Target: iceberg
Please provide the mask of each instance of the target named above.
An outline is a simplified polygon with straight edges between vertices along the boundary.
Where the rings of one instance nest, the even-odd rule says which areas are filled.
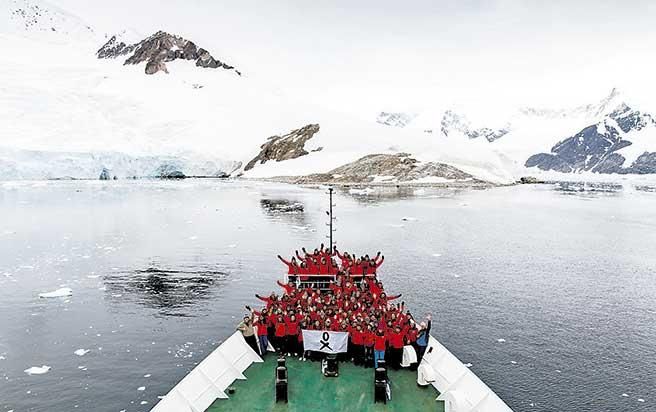
[[[53,298],[71,296],[72,294],[72,290],[71,288],[63,287],[65,288],[60,288],[54,291],[49,292],[39,293],[39,297],[42,298]]]

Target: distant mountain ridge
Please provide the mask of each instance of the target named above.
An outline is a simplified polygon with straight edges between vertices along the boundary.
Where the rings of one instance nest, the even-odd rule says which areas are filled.
[[[510,125],[499,129],[494,129],[486,127],[474,128],[469,120],[464,115],[460,115],[451,110],[447,110],[444,114],[440,123],[442,133],[447,137],[455,132],[459,132],[470,139],[476,139],[483,136],[487,141],[492,142],[506,135],[510,130]]]
[[[385,111],[379,113],[376,120],[377,123],[389,126],[397,127],[402,128],[408,125],[417,115],[400,112],[383,112]]]

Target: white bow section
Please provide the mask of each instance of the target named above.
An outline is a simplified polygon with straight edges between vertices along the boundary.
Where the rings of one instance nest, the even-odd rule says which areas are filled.
[[[445,412],[513,412],[498,395],[497,395],[468,368],[431,335],[426,352],[422,360],[422,368],[426,368],[433,379],[432,384],[441,394],[437,399],[445,402]]]
[[[162,400],[155,405],[151,412],[203,412],[218,399],[228,398],[224,391],[237,379],[246,379],[243,373],[253,362],[263,362],[259,355],[246,343],[240,332],[236,332],[208,356],[175,386]]]

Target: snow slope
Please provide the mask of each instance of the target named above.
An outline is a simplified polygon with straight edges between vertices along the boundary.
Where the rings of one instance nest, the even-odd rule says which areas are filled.
[[[46,24],[25,27],[5,21],[0,28],[0,42],[11,47],[11,53],[0,54],[1,123],[0,163],[5,174],[2,178],[97,178],[104,167],[119,178],[137,175],[156,175],[157,170],[175,160],[185,174],[205,171],[212,175],[232,172],[239,163],[244,164],[257,155],[267,137],[317,122],[322,129],[309,143],[309,149],[323,147],[321,151],[283,162],[269,162],[245,173],[245,177],[264,177],[324,172],[368,154],[406,152],[421,160],[447,163],[485,180],[508,182],[515,178],[509,170],[507,159],[476,141],[436,141],[421,131],[402,131],[314,107],[273,92],[249,78],[247,73],[240,77],[230,72],[196,67],[193,62],[176,60],[168,63],[170,74],[143,75],[143,66],[123,66],[120,61],[96,59],[94,53],[106,40],[106,36],[98,35],[82,20],[41,2],[28,2],[41,13],[57,15],[58,27],[49,33]],[[16,2],[28,3],[24,0],[2,0],[2,7],[14,7]],[[201,44],[203,39],[190,39]]]

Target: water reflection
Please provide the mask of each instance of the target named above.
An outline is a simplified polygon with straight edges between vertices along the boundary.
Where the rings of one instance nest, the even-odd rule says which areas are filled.
[[[640,191],[652,193],[656,193],[656,186],[650,185],[637,185],[636,187],[635,185],[635,190]]]
[[[351,197],[361,205],[376,205],[385,202],[389,202],[417,198],[450,198],[464,191],[464,189],[460,188],[428,187],[401,185],[395,186],[379,186],[375,187],[365,186],[346,186],[337,188],[338,193]]]
[[[594,198],[602,196],[620,196],[624,190],[623,184],[611,183],[581,182],[555,182],[553,188],[554,191],[559,192],[564,195],[571,195],[589,198]]]
[[[150,267],[146,269],[115,273],[103,277],[107,299],[115,302],[132,301],[150,308],[158,309],[162,316],[193,316],[193,311],[179,310],[193,306],[204,300],[210,299],[214,292],[227,277],[227,273],[211,268],[200,267],[194,270],[163,269],[156,267]]]
[[[282,221],[295,227],[307,228],[309,226],[304,213],[305,207],[301,201],[279,198],[274,199],[266,198],[260,199],[260,205],[266,216],[275,220]]]

